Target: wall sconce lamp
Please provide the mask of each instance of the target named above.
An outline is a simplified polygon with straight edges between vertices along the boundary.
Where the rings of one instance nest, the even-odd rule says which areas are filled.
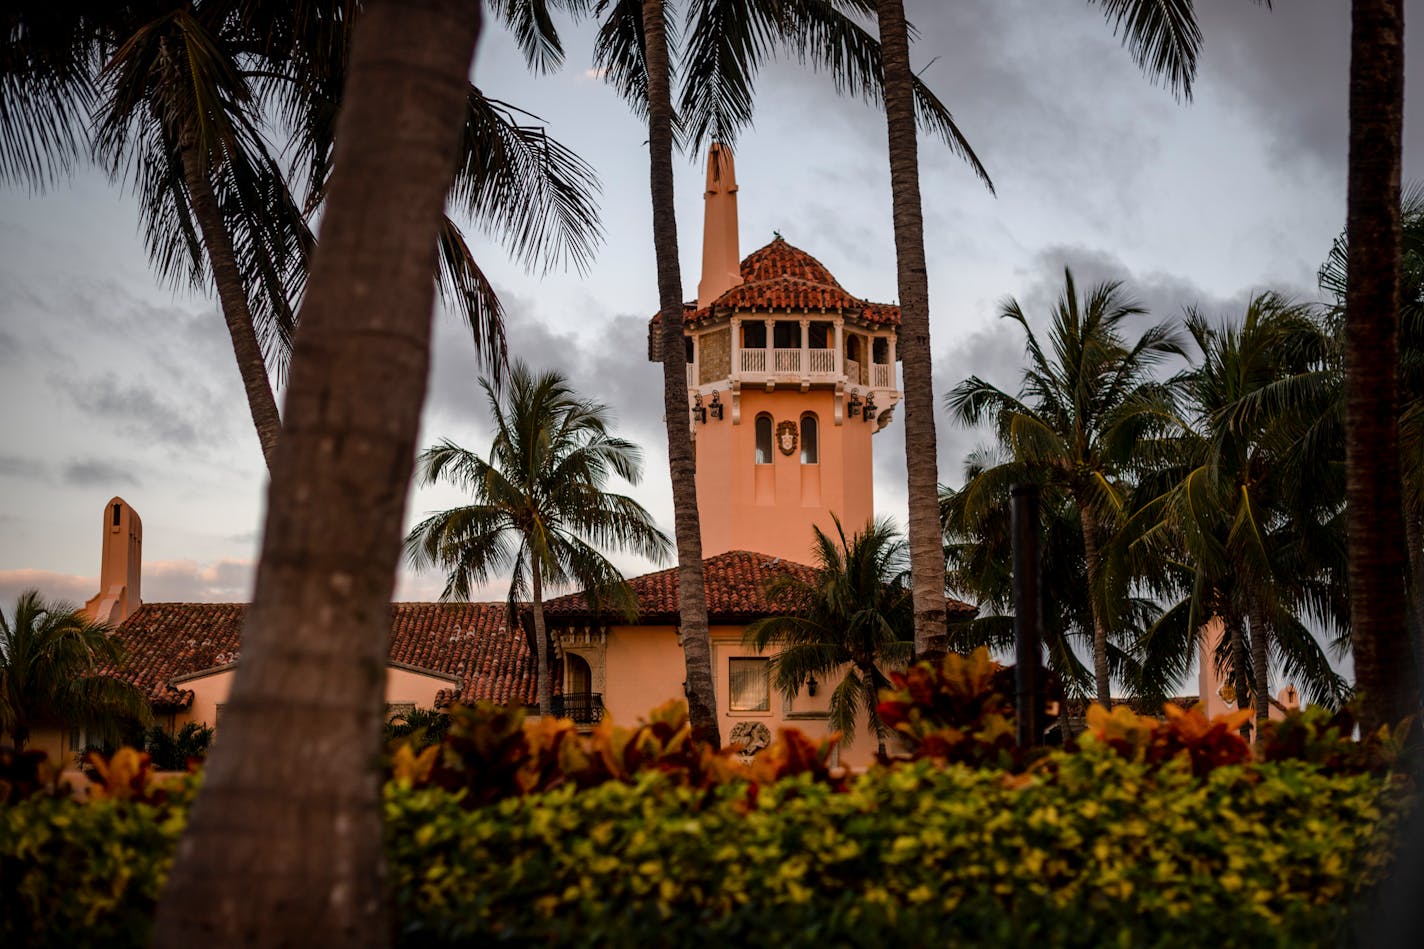
[[[850,399],[847,406],[847,415],[852,418],[857,417],[860,412],[862,404],[859,395],[858,390],[852,388]]]
[[[876,416],[877,408],[875,404],[873,394],[868,396],[863,409],[863,421],[868,422],[873,422]]]
[[[710,403],[709,412],[712,419],[721,420],[724,418],[724,406],[720,399],[719,393],[714,390]]]
[[[694,397],[694,405],[692,410],[692,414],[695,421],[701,423],[705,423],[707,419],[707,410],[703,403],[701,394],[697,393]]]
[[[814,697],[817,693],[818,683],[813,673],[809,678],[807,684],[807,692],[810,697]]]

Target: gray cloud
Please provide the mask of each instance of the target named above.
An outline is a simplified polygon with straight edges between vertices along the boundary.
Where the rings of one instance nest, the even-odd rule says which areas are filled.
[[[94,380],[69,386],[68,390],[75,404],[83,411],[98,418],[114,421],[123,431],[175,445],[186,446],[198,443],[203,422],[190,408],[181,407],[144,382],[121,383],[116,375],[109,373]]]
[[[47,469],[43,464],[31,458],[22,456],[0,455],[0,477],[8,477],[32,479],[42,478],[46,475]]]
[[[94,486],[104,488],[113,485],[138,485],[138,480],[131,471],[113,463],[99,459],[78,459],[65,466],[64,479],[71,484],[82,487]]]

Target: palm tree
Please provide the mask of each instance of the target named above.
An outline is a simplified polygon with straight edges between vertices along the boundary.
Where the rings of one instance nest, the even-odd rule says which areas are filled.
[[[422,484],[449,481],[473,495],[472,504],[432,514],[411,530],[405,541],[406,557],[416,567],[438,566],[449,573],[443,597],[468,600],[476,585],[509,570],[508,614],[512,623],[526,597],[532,607],[540,715],[552,715],[548,646],[543,607],[545,592],[549,587],[575,585],[596,601],[606,601],[630,619],[638,611],[635,596],[618,571],[594,545],[628,550],[660,562],[671,546],[645,509],[631,498],[605,490],[611,474],[635,485],[641,478],[640,451],[631,443],[610,433],[607,407],[576,397],[563,374],[553,371],[533,375],[523,363],[515,363],[503,394],[482,382],[496,434],[487,460],[446,440],[421,453],[418,464]]]
[[[1410,603],[1416,655],[1424,655],[1424,187],[1415,182],[1403,191],[1400,204],[1401,230],[1399,355],[1400,436],[1406,535],[1410,568]],[[1343,338],[1348,287],[1348,238],[1344,233],[1335,241],[1319,275],[1320,288],[1334,297],[1334,331]],[[1342,427],[1344,410],[1342,390],[1340,412]]]
[[[965,461],[962,489],[941,488],[940,498],[949,589],[979,605],[979,616],[950,628],[950,648],[966,653],[982,645],[993,650],[1013,650],[1015,640],[1010,497],[1013,484],[1036,483],[1040,487],[1042,618],[1046,664],[1062,684],[1067,698],[1092,694],[1096,685],[1091,661],[1094,637],[1093,616],[1089,600],[1081,522],[1078,511],[1064,485],[1042,469],[1004,457],[993,448],[972,452]],[[1127,628],[1146,629],[1160,611],[1151,599],[1124,594],[1127,603],[1117,608]],[[1107,646],[1110,671],[1130,684],[1138,680],[1134,654],[1109,641]],[[1078,642],[1086,645],[1089,663],[1080,659]]]
[[[881,667],[903,665],[912,655],[914,629],[913,606],[906,573],[906,545],[889,519],[881,517],[848,540],[838,518],[835,539],[814,527],[817,566],[810,581],[792,573],[779,576],[765,590],[770,601],[786,606],[787,614],[759,619],[747,627],[743,641],[760,652],[773,645],[780,649],[770,662],[777,687],[785,696],[793,696],[813,677],[829,678],[842,670],[845,676],[830,697],[829,716],[832,727],[841,733],[843,745],[854,739],[858,717],[863,710],[883,758],[888,731],[877,713],[879,691],[891,685]]]
[[[1122,572],[1109,570],[1105,549],[1124,516],[1125,489],[1122,483],[1140,441],[1160,419],[1170,415],[1170,393],[1151,373],[1165,358],[1182,353],[1174,333],[1164,323],[1150,328],[1129,345],[1121,333],[1123,321],[1146,311],[1123,296],[1119,282],[1100,283],[1079,299],[1071,272],[1065,271],[1065,287],[1051,315],[1048,341],[1051,357],[1043,348],[1018,303],[1010,298],[1000,316],[1017,321],[1024,330],[1029,363],[1017,398],[974,376],[962,382],[946,398],[952,417],[966,426],[992,420],[1000,439],[1026,467],[1040,471],[1043,481],[1059,485],[1075,506],[1081,524],[1085,569],[1093,626],[1093,658],[1096,699],[1106,707],[1111,703],[1108,649],[1109,633],[1120,618],[1116,606],[1126,602]]]
[[[1341,540],[1343,485],[1335,448],[1339,432],[1329,368],[1334,342],[1308,309],[1268,293],[1254,297],[1239,325],[1211,326],[1199,313],[1189,313],[1187,326],[1202,356],[1179,380],[1189,419],[1176,435],[1176,464],[1154,479],[1167,487],[1150,486],[1126,533],[1143,546],[1177,546],[1180,550],[1174,585],[1188,596],[1169,609],[1144,637],[1143,673],[1151,689],[1185,670],[1206,619],[1219,615],[1228,631],[1217,663],[1234,677],[1242,706],[1250,695],[1258,722],[1269,717],[1269,662],[1273,652],[1285,673],[1298,679],[1310,700],[1334,705],[1343,700],[1345,688],[1306,623],[1347,629],[1343,547]],[[1171,577],[1158,584],[1157,593],[1168,593]]]
[[[876,0],[880,38],[884,53],[884,83],[898,283],[902,320],[898,346],[903,366],[905,398],[905,446],[908,478],[909,538],[916,605],[916,649],[920,653],[944,650],[943,554],[939,540],[936,455],[929,318],[928,282],[921,207],[917,144],[907,24],[902,0]],[[1163,78],[1174,92],[1189,98],[1201,37],[1191,0],[1088,0],[1098,4],[1139,65],[1154,78]],[[1100,668],[1099,699],[1105,698],[1106,668]]]
[[[126,178],[139,197],[148,252],[161,276],[171,282],[216,287],[268,469],[282,427],[271,382],[284,377],[312,240],[304,219],[321,206],[332,165],[332,135],[345,74],[355,3],[280,4],[251,0],[238,4],[192,0],[178,5],[77,7],[56,15],[43,5],[23,4],[0,52],[0,84],[28,111],[22,120],[0,114],[0,173],[39,185],[65,168],[90,137],[96,157],[115,179]],[[524,264],[549,268],[562,261],[587,266],[600,235],[592,200],[598,186],[588,166],[534,125],[520,123],[521,111],[467,86],[467,114],[452,204],[484,226]],[[447,217],[438,237],[441,293],[470,323],[475,350],[497,375],[504,362],[503,310],[458,227]],[[292,183],[274,160],[264,130],[291,127]],[[96,103],[92,130],[76,120]],[[294,200],[295,182],[306,192],[303,204]]]
[[[115,735],[125,723],[147,724],[152,715],[143,694],[129,683],[100,672],[121,662],[124,654],[121,645],[110,637],[111,626],[90,621],[82,612],[67,604],[44,601],[36,590],[28,590],[19,595],[9,621],[0,609],[0,736],[8,734],[17,750],[23,749],[35,725],[46,724],[85,729],[106,737]]]
[[[393,931],[384,890],[379,766],[390,600],[401,550],[402,526],[429,363],[437,239],[455,160],[481,12],[474,0],[426,0],[418,5],[375,0],[362,13],[355,30],[318,250],[304,299],[286,399],[286,423],[273,470],[254,599],[243,629],[243,654],[225,710],[222,740],[216,743],[158,909],[153,943],[159,947],[265,945],[387,946]]]

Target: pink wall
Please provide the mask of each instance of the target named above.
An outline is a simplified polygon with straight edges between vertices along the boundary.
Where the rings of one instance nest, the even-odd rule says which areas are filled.
[[[629,726],[646,717],[647,711],[671,699],[682,699],[685,670],[683,654],[673,626],[620,626],[609,629],[606,651],[607,684],[603,703],[615,722]],[[803,691],[787,701],[771,684],[767,711],[730,711],[729,668],[731,658],[759,656],[753,649],[742,645],[742,626],[715,626],[710,629],[713,670],[723,743],[728,743],[734,726],[744,721],[765,723],[774,739],[782,727],[795,728],[818,740],[830,734],[825,716],[830,694],[842,677],[836,676],[819,684],[815,698]],[[874,759],[876,743],[862,720],[854,743],[839,750],[839,761],[850,766],[866,766]]]
[[[827,388],[802,392],[796,387],[784,387],[768,392],[763,389],[743,389],[740,399],[740,422],[733,422],[730,410],[722,420],[712,420],[696,425],[698,497],[705,557],[733,550],[750,550],[803,563],[812,562],[812,525],[834,535],[831,512],[838,512],[848,533],[861,529],[873,517],[873,494],[871,437],[877,426],[857,418],[834,424],[834,393]],[[755,420],[762,412],[771,415],[774,427],[784,421],[798,423],[808,411],[818,417],[819,463],[802,465],[799,446],[789,457],[774,446],[772,464],[759,466],[755,461]]]

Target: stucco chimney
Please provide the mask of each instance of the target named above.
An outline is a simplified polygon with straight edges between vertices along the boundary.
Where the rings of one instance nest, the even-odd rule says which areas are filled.
[[[115,496],[105,506],[103,520],[101,573],[98,593],[86,602],[84,611],[92,620],[118,625],[140,607],[141,601],[142,522],[136,512],[121,498]]]
[[[722,143],[713,143],[709,149],[705,197],[703,261],[697,304],[700,310],[729,289],[741,283],[736,194],[737,189],[732,151]]]

